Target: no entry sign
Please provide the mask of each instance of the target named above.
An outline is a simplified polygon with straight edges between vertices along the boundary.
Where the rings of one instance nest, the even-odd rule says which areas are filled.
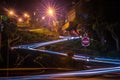
[[[81,46],[85,46],[85,47],[90,45],[90,38],[88,37],[83,37],[82,40],[81,44],[83,45]]]

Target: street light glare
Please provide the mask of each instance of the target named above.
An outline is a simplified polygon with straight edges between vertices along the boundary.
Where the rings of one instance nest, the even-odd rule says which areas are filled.
[[[25,12],[24,16],[27,17],[27,14]]]
[[[11,15],[14,15],[14,11],[10,10],[12,11],[9,11],[10,16]]]
[[[24,17],[31,17],[26,13],[24,13]]]
[[[18,22],[22,22],[23,20],[24,19],[20,18],[19,17]]]
[[[48,15],[53,16],[55,13],[54,9],[50,8],[48,8],[47,13]]]
[[[46,18],[43,16],[42,19],[43,20]]]
[[[51,9],[47,12],[49,12],[49,14],[53,14],[53,11]]]

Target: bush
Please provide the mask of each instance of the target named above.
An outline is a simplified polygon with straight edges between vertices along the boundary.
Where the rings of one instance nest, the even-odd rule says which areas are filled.
[[[120,56],[119,52],[115,51],[111,51],[107,53],[107,57],[114,58],[120,58]]]
[[[20,38],[19,40],[14,43],[13,42],[13,46],[23,44],[35,43],[40,42],[50,41],[51,40],[58,39],[58,35],[54,35],[53,32],[51,32],[47,30],[43,30],[45,29],[38,31],[31,31],[33,32],[27,31],[18,31],[17,34]]]

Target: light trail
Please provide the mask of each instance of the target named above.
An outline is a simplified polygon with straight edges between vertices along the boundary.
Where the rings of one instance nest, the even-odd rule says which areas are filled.
[[[65,37],[67,36],[60,36],[60,38],[64,38],[63,39],[51,41],[39,43],[29,44],[25,45],[21,45],[17,47],[14,48],[16,48],[27,49],[37,51],[44,52],[52,54],[62,55],[63,56],[67,56],[67,54],[65,53],[56,52],[47,50],[44,50],[34,49],[42,46],[44,46],[56,43],[61,42],[67,41],[69,39],[70,40],[74,39],[78,39],[81,37],[74,37],[74,38],[69,36]],[[102,58],[97,58],[95,57],[94,59],[90,59],[90,56],[83,56],[79,55],[75,55],[74,54],[73,59],[78,60],[82,60],[92,62],[98,62],[110,64],[115,64],[120,65],[120,60],[115,59],[114,61],[114,59]]]
[[[44,46],[57,43],[59,42],[63,42],[68,40],[68,38],[63,38],[63,39],[51,41],[38,43],[31,44],[21,45],[13,47],[11,48],[14,49],[19,48],[23,49],[36,48],[43,46]],[[69,37],[69,40],[78,39],[81,37],[76,37],[72,38],[74,37]]]
[[[31,79],[48,79],[58,77],[65,77],[80,76],[89,76],[100,75],[108,73],[120,72],[120,66],[116,67],[104,68],[95,69],[87,70],[78,71],[74,71],[63,73],[52,74],[40,75],[30,76],[26,76],[10,77],[5,78],[7,77],[1,77],[0,79],[2,80],[6,80],[6,79],[10,80],[14,80],[18,79],[16,80],[26,79],[24,80]],[[41,43],[37,43],[29,45],[21,45],[15,48],[21,48],[23,47],[25,49],[37,51],[50,53],[51,54],[55,54],[64,56],[68,56],[67,55],[66,53],[54,52],[55,51],[41,50],[35,49],[35,48],[43,46],[52,44],[60,42],[66,41],[69,39],[67,38],[62,39],[53,41],[52,41]],[[87,60],[88,58],[89,60],[88,61],[92,62],[98,62],[110,64],[115,64],[120,65],[120,60],[115,59],[103,58],[96,58],[96,56],[93,60],[92,58],[91,60],[89,56],[86,56],[74,55],[72,58],[76,60],[82,60],[87,61]],[[77,38],[71,38],[73,37],[69,38],[71,40],[74,39],[79,39]]]
[[[5,79],[10,80],[22,80],[35,79],[48,79],[60,77],[68,77],[81,76],[92,76],[104,74],[118,72],[120,72],[120,67],[113,67],[109,68],[105,68],[93,69],[89,70],[75,71],[67,72],[63,73],[51,74],[39,75],[29,76],[25,76],[11,77],[6,77],[8,78],[4,77],[1,77],[0,79],[3,80],[7,80]]]
[[[93,59],[89,59],[88,55],[87,57],[85,56],[81,56],[77,55],[79,56],[75,55],[72,57],[72,58],[76,60],[80,60],[92,62],[97,62],[109,64],[120,65],[120,62],[115,61],[117,62],[113,61],[107,61],[103,59],[103,61],[101,57],[101,59],[99,58],[101,60]],[[46,53],[58,55],[67,56],[67,54],[65,53],[56,52],[47,50],[43,50],[33,49],[29,49],[31,50],[43,52],[47,52]]]

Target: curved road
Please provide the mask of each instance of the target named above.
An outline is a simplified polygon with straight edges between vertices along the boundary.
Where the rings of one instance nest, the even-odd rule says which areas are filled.
[[[63,73],[52,74],[40,75],[29,76],[13,77],[6,77],[8,78],[4,77],[1,77],[0,79],[3,80],[7,80],[5,79],[12,80],[17,80],[15,79],[19,80],[34,79],[47,79],[59,77],[65,77],[80,76],[92,76],[104,74],[109,73],[113,73],[120,72],[120,60],[117,60],[105,58],[99,58],[89,59],[89,56],[74,55],[73,58],[73,59],[78,60],[84,60],[94,62],[98,62],[113,64],[117,64],[118,66],[118,67],[102,68],[96,69],[86,70],[78,71],[74,71]],[[36,50],[42,52],[46,52],[52,54],[57,54],[65,56],[68,56],[64,53],[54,52],[55,51],[42,50],[34,49],[38,47],[52,44],[65,41],[74,39],[78,39],[80,37],[69,37],[68,39],[68,37],[63,39],[52,41],[42,43],[38,43],[25,45],[21,45],[16,47],[12,47],[12,49],[17,48],[27,49],[32,50]]]

